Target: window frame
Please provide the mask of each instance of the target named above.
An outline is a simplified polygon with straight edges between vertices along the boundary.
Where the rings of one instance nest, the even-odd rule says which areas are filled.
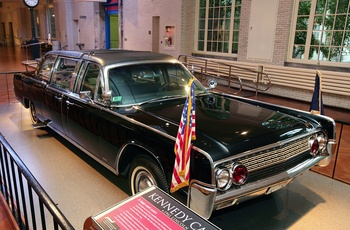
[[[296,0],[294,4],[292,15],[292,21],[290,31],[290,38],[288,50],[288,55],[287,60],[288,62],[304,64],[322,65],[331,66],[341,67],[348,66],[350,62],[331,61],[327,60],[322,60],[321,48],[322,46],[318,44],[312,44],[312,37],[313,33],[317,32],[323,34],[327,31],[335,32],[340,31],[333,27],[331,30],[323,28],[319,29],[314,29],[314,21],[316,17],[320,15],[316,13],[317,0]],[[298,16],[300,2],[304,2],[305,1],[309,1],[311,4],[306,33],[305,50],[304,48],[303,58],[293,58],[294,48],[295,42],[296,32],[301,31],[296,28],[299,14]],[[310,59],[310,51],[312,47],[316,47],[318,51],[318,56],[317,60],[313,59]],[[348,12],[344,14],[347,18],[349,24],[350,18],[350,9]],[[325,44],[326,49],[331,49],[332,47],[336,47],[331,44],[327,46]],[[345,33],[350,31],[346,27],[341,30]],[[345,46],[345,44],[342,44],[341,48],[348,47],[350,51],[350,46]],[[323,21],[326,17],[325,12],[322,17]],[[343,34],[343,41],[345,39]],[[340,15],[335,13],[334,15]],[[339,0],[337,0],[338,5]],[[349,4],[348,7],[349,10]]]
[[[224,39],[220,40],[217,40],[217,43],[222,43],[222,52],[218,51],[216,52],[212,51],[208,51],[208,41],[213,41],[208,39],[208,34],[209,30],[215,30],[208,28],[208,24],[210,19],[227,20],[228,18],[215,17],[209,18],[209,7],[210,9],[209,2],[211,0],[206,0],[205,14],[205,18],[204,23],[205,23],[204,30],[204,50],[198,50],[199,37],[200,27],[199,29],[200,9],[200,0],[196,0],[195,21],[194,52],[201,54],[207,54],[221,56],[237,57],[239,48],[239,29],[241,21],[242,0],[238,6],[240,7],[239,15],[238,19],[235,14],[236,0],[232,0],[231,8],[230,23],[228,33],[229,33],[229,37],[228,41]],[[227,41],[228,43],[228,53],[224,52],[225,48],[224,49],[224,45]],[[231,52],[234,48],[233,43],[237,44],[236,53]],[[237,30],[234,26],[237,21],[239,22]],[[236,32],[237,37],[235,40],[233,34]],[[228,31],[224,29],[223,31]]]

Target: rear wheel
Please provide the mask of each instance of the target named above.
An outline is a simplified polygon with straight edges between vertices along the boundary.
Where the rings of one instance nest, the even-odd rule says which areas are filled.
[[[40,122],[37,116],[37,114],[36,109],[34,105],[30,100],[29,105],[29,107],[31,120],[33,124],[36,124]]]
[[[131,195],[133,195],[146,189],[152,186],[156,186],[166,192],[170,191],[165,176],[163,172],[157,163],[149,157],[145,156],[139,156],[134,159],[131,166],[129,174],[129,179]]]

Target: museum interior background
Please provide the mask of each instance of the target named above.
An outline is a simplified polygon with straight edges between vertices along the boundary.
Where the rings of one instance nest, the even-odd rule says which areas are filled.
[[[272,85],[267,91],[258,94],[276,96],[305,103],[310,101],[314,84],[316,69],[322,73],[323,89],[323,100],[326,107],[326,115],[336,114],[338,144],[336,148],[336,156],[331,165],[319,173],[343,182],[350,184],[350,170],[348,166],[350,145],[350,121],[348,116],[350,95],[349,67],[350,57],[350,6],[348,0],[211,0],[181,1],[161,0],[134,1],[130,0],[92,1],[40,0],[38,6],[34,8],[35,36],[41,44],[42,53],[51,49],[78,50],[83,49],[118,48],[166,53],[176,57],[184,54],[232,65],[237,65],[256,70],[261,70],[272,78]],[[33,38],[30,11],[21,0],[0,0],[0,47],[18,47],[23,50],[27,49],[31,39]],[[1,95],[10,88],[11,80],[0,77]],[[247,86],[256,85],[256,76],[242,76]],[[264,85],[264,78],[260,81]]]

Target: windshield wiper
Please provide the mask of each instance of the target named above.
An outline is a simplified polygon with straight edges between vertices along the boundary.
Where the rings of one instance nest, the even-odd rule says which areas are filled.
[[[169,96],[164,96],[156,98],[153,98],[149,100],[139,103],[138,104],[138,105],[142,105],[154,102],[162,101],[164,100],[176,98],[184,98],[187,96],[185,95],[167,95]]]

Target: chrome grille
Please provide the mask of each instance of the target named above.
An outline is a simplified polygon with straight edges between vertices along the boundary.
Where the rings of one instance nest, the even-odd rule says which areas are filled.
[[[294,157],[306,152],[310,150],[309,143],[309,137],[301,139],[283,145],[272,149],[270,149],[257,153],[244,157],[234,160],[240,162],[246,166],[249,172],[252,172],[266,167],[284,162]]]

